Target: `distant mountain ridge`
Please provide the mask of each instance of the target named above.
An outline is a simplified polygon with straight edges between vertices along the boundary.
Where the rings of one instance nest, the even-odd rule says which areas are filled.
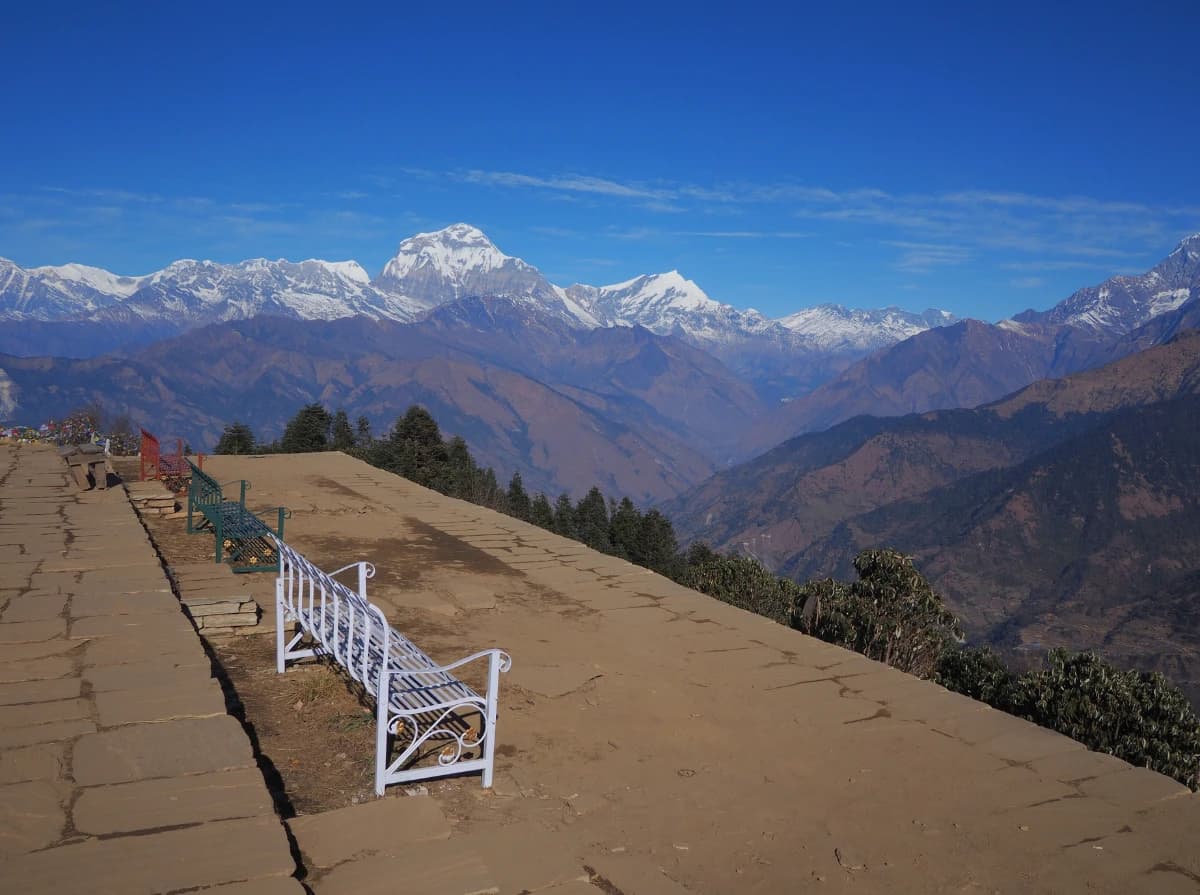
[[[676,336],[710,351],[741,373],[762,380],[770,399],[794,396],[873,349],[954,319],[947,312],[851,311],[830,304],[802,311],[778,321],[710,299],[697,284],[675,271],[641,276],[612,286],[556,286],[526,261],[503,254],[478,228],[459,223],[441,230],[408,237],[374,280],[355,262],[253,260],[232,264],[185,260],[148,275],[128,278],[80,265],[23,269],[0,258],[0,351],[25,356],[47,353],[93,356],[128,345],[137,346],[205,324],[269,315],[305,320],[328,320],[357,316],[405,322],[420,319],[437,307],[469,297],[503,297],[517,300],[579,329],[638,325],[658,334]]]
[[[744,436],[739,453],[744,457],[759,453],[798,435],[819,431],[860,414],[889,417],[931,410],[979,406],[1038,380],[1059,377],[1098,366],[1162,341],[1184,321],[1200,315],[1200,234],[1183,240],[1169,256],[1142,276],[1116,276],[1096,286],[1081,289],[1046,312],[1028,311],[995,325],[975,320],[947,321],[947,325],[928,328],[860,359],[798,399],[763,416]],[[1129,338],[1137,331],[1140,335],[1136,343]]]

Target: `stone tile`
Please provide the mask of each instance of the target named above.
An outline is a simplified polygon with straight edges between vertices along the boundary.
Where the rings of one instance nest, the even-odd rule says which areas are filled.
[[[198,661],[205,656],[204,649],[189,624],[187,629],[164,634],[155,632],[152,636],[134,629],[129,632],[94,639],[88,642],[83,652],[82,661],[83,666],[123,664],[134,661],[142,661],[151,657],[168,656],[184,661]]]
[[[0,784],[4,784],[32,780],[56,780],[62,776],[63,746],[56,744],[43,744],[0,751]]]
[[[1107,754],[1088,750],[1080,750],[1034,760],[1031,764],[1032,770],[1044,777],[1066,782],[1081,781],[1119,772],[1129,769],[1130,764]]]
[[[541,892],[546,889],[559,892],[558,887],[580,882],[587,884],[588,876],[583,869],[583,862],[576,857],[571,843],[533,824],[525,823],[478,831],[472,830],[469,836],[471,846],[481,857],[493,875],[502,892]],[[591,895],[600,891],[589,887]]]
[[[307,891],[298,880],[288,877],[272,877],[244,882],[233,883],[204,889],[199,891],[216,895],[304,895]]]
[[[42,642],[65,636],[65,621],[60,618],[48,619],[7,623],[0,623],[0,644],[17,644]]]
[[[8,705],[0,706],[0,730],[23,726],[37,725],[90,717],[91,707],[87,700],[77,698],[46,702],[42,702],[26,705]]]
[[[24,854],[48,846],[60,838],[65,825],[66,815],[62,804],[65,793],[62,786],[43,780],[37,780],[0,786],[0,856]]]
[[[179,612],[167,614],[159,613],[119,615],[103,615],[81,618],[72,622],[70,635],[73,639],[111,636],[116,634],[133,633],[146,638],[157,637],[158,635],[192,631],[186,618]]]
[[[396,848],[392,854],[345,862],[311,882],[315,895],[395,895],[398,891],[434,895],[489,895],[500,891],[483,861],[464,839],[449,839],[441,841]]]
[[[74,748],[73,775],[80,787],[255,766],[249,743],[237,720],[227,715],[201,719],[185,719],[152,724],[131,725],[82,737]]]
[[[80,696],[82,682],[79,677],[24,681],[17,683],[0,683],[0,706],[74,699]]]
[[[81,647],[80,641],[72,641],[64,638],[37,643],[15,644],[6,644],[0,656],[5,663],[16,663],[66,653]]]
[[[1053,731],[1027,723],[1023,724],[1014,720],[1011,730],[999,736],[978,744],[984,751],[1009,761],[1025,762],[1058,754],[1080,751],[1085,748],[1080,743]]]
[[[57,618],[61,615],[66,603],[67,597],[61,593],[53,595],[25,596],[14,597],[8,604],[0,618],[0,622],[5,623],[32,621]]]
[[[258,767],[172,778],[150,780],[84,789],[75,803],[72,816],[75,828],[82,833],[97,835],[129,832],[208,821],[259,816],[273,813],[273,804]]]
[[[291,876],[295,867],[282,826],[275,817],[225,821],[154,834],[90,840],[17,857],[0,864],[0,891],[15,893],[49,893],[56,895],[97,895],[104,892],[118,895],[154,895],[229,882]]]
[[[0,682],[5,684],[13,682],[41,680],[62,677],[73,672],[75,665],[74,661],[69,657],[63,656],[51,656],[43,658],[34,659],[19,663],[0,664]]]
[[[175,613],[179,612],[179,603],[172,594],[155,591],[139,594],[77,594],[71,598],[69,614],[73,619],[104,615]]]
[[[657,865],[641,857],[633,855],[624,856],[604,855],[587,861],[587,866],[592,867],[599,876],[605,879],[619,891],[644,895],[685,895],[686,889],[666,876]]]
[[[211,661],[202,651],[190,657],[182,658],[163,656],[121,664],[88,666],[83,671],[83,679],[97,692],[112,690],[131,690],[164,686],[181,685],[194,681],[211,678]]]
[[[1086,795],[1124,806],[1141,808],[1161,799],[1188,795],[1189,790],[1173,779],[1144,768],[1130,767],[1126,770],[1082,782],[1079,787]]]
[[[79,719],[8,728],[0,727],[0,749],[5,749],[42,743],[52,743],[71,739],[86,734],[95,732],[96,726],[91,720]]]
[[[429,797],[400,797],[392,796],[363,804],[313,815],[293,817],[288,824],[310,868],[328,868],[364,853],[390,854],[413,843],[445,839],[451,834],[451,828],[436,801]]]
[[[161,684],[130,690],[110,690],[94,694],[98,723],[102,728],[141,722],[155,722],[183,718],[195,718],[226,714],[226,702],[220,686],[214,678],[202,678],[180,683]]]

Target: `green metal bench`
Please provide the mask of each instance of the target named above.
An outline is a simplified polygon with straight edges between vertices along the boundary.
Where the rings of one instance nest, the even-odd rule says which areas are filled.
[[[243,479],[239,481],[240,493],[238,501],[226,499],[223,486],[188,460],[191,471],[188,493],[188,534],[208,528],[213,533],[215,541],[215,563],[228,562],[234,572],[279,571],[279,554],[274,538],[283,539],[284,521],[291,514],[283,507],[273,508],[278,518],[274,529],[244,505],[249,483]]]

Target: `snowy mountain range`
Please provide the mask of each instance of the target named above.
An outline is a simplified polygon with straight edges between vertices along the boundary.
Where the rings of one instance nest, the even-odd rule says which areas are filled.
[[[1158,316],[1175,310],[1194,298],[1200,297],[1200,233],[1181,241],[1169,256],[1145,274],[1134,276],[1116,276],[1096,286],[1082,288],[1047,312],[1026,311],[1013,318],[1020,323],[1060,324],[1111,335],[1124,335]]]
[[[268,314],[316,321],[358,316],[407,322],[418,319],[434,308],[469,296],[516,298],[577,328],[639,325],[659,335],[676,335],[702,347],[768,340],[785,349],[865,353],[955,318],[940,310],[914,314],[893,308],[880,311],[849,310],[833,304],[807,309],[779,320],[712,300],[699,286],[676,271],[642,276],[610,286],[573,285],[567,289],[551,283],[532,265],[503,253],[478,228],[460,224],[407,238],[374,280],[357,262],[247,260],[233,265],[184,259],[146,276],[128,277],[77,264],[26,269],[0,258],[0,321],[170,323],[175,330]]]

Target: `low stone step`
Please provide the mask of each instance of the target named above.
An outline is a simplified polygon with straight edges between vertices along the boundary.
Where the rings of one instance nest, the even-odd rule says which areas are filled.
[[[387,855],[410,848],[413,844],[447,839],[450,835],[451,827],[437,803],[428,796],[409,797],[389,796],[370,802],[320,814],[294,817],[287,822],[310,870],[329,868],[360,855],[369,854]]]
[[[462,840],[449,839],[420,845],[409,844],[392,852],[345,862],[308,883],[316,895],[394,895],[398,892],[421,893],[425,895],[498,895],[500,890],[482,859]]]

